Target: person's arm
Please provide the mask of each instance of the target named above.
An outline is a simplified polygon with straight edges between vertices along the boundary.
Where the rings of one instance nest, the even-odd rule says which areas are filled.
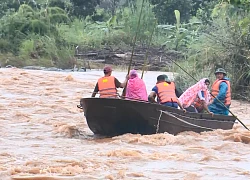
[[[207,112],[213,116],[213,113],[209,111],[211,110],[208,109],[208,104],[206,103],[204,95],[204,91],[199,91],[198,94],[198,96],[201,101],[203,107]]]
[[[198,94],[198,98],[199,96],[200,100],[205,100],[204,93],[204,91],[199,91]]]
[[[213,116],[215,114],[212,112],[208,109],[208,105],[206,104],[205,100],[202,100],[203,106],[206,111]]]
[[[96,85],[91,97],[95,97],[98,91],[99,91],[98,84],[97,82]]]
[[[177,97],[177,102],[178,106],[182,109],[185,114],[186,110],[187,109],[184,109],[182,105],[178,99]]]
[[[121,84],[121,88],[125,88],[127,84],[129,78],[128,74],[125,78],[124,82],[122,83]]]
[[[128,81],[128,77],[127,75],[123,83],[120,83],[118,79],[115,78],[115,84],[116,88],[122,88],[126,87],[127,81]]]
[[[152,103],[157,103],[155,100],[156,94],[153,90],[149,95],[148,97],[148,101]]]
[[[148,101],[152,103],[157,103],[157,101],[155,101],[155,97],[157,96],[158,90],[157,86],[155,86],[152,88],[152,92],[151,92],[148,97]]]

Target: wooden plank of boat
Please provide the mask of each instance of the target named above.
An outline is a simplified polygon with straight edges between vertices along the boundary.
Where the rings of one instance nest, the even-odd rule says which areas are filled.
[[[217,115],[211,116],[210,114],[188,113],[190,112],[184,113],[180,110],[173,108],[147,102],[119,99],[95,98],[81,98],[80,103],[83,108],[87,123],[92,132],[96,134],[107,136],[112,136],[119,135],[127,133],[140,134],[151,134],[168,132],[168,133],[176,135],[177,134],[184,131],[193,131],[199,133],[205,131],[210,131],[216,129],[222,129],[226,130],[232,128],[235,122],[236,118],[232,116]]]

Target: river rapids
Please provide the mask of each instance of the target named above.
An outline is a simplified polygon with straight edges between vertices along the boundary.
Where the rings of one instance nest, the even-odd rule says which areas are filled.
[[[184,132],[174,136],[168,133],[151,135],[127,134],[111,138],[96,138],[88,127],[82,110],[77,108],[81,97],[90,97],[98,78],[102,76],[102,71],[95,70],[84,72],[57,72],[37,70],[26,70],[14,68],[0,70],[0,180],[56,180],[62,180],[66,179],[75,180],[92,179],[96,180],[103,179],[115,180],[122,179],[144,180],[149,179],[159,180],[168,179],[200,180],[221,179],[231,179],[235,180],[250,179],[250,132],[246,130],[239,123],[234,125],[233,130],[218,130],[199,134],[192,132]],[[248,103],[233,100],[231,110],[250,128],[250,108]],[[148,91],[154,86],[157,76],[161,72],[147,72],[144,77]],[[123,82],[126,73],[113,71],[113,75]]]

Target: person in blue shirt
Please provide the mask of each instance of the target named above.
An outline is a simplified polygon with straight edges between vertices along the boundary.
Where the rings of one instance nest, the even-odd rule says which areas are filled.
[[[218,68],[215,73],[216,79],[217,80],[213,83],[211,93],[213,95],[211,98],[212,100],[210,105],[208,106],[209,110],[215,114],[227,115],[229,114],[229,110],[228,110],[231,104],[231,90],[229,78],[226,77],[227,73],[226,72],[223,68]],[[217,98],[214,98],[215,97]]]
[[[155,98],[156,96],[157,98],[157,102],[162,105],[171,107],[176,108],[178,108],[178,105],[185,113],[186,111],[182,106],[179,101],[176,95],[176,90],[174,82],[171,82],[166,75],[160,75],[157,77],[157,81],[156,86],[153,87],[151,92],[148,98],[149,102],[152,102],[156,103]]]

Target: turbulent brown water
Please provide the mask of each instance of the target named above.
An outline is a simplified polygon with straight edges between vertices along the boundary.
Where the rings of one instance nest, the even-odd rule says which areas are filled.
[[[70,72],[53,72],[13,69],[0,69],[0,90],[1,94],[0,103],[0,179],[26,180],[31,179],[43,180],[60,179],[75,179],[79,180],[86,179],[134,179],[138,180],[147,179],[183,179],[187,180],[206,179],[250,179],[250,133],[239,124],[235,124],[233,129],[228,131],[218,130],[199,134],[192,132],[184,132],[175,136],[166,133],[146,136],[127,134],[112,138],[96,139],[86,124],[83,112],[75,106],[79,104],[80,97],[89,97],[98,78],[102,75],[102,71],[93,71],[84,73]],[[237,101],[233,101],[231,110],[250,128],[249,116],[250,112],[249,104]],[[149,91],[152,87],[159,72],[148,72],[144,77]],[[124,80],[125,73],[119,72],[113,72],[120,81]]]

